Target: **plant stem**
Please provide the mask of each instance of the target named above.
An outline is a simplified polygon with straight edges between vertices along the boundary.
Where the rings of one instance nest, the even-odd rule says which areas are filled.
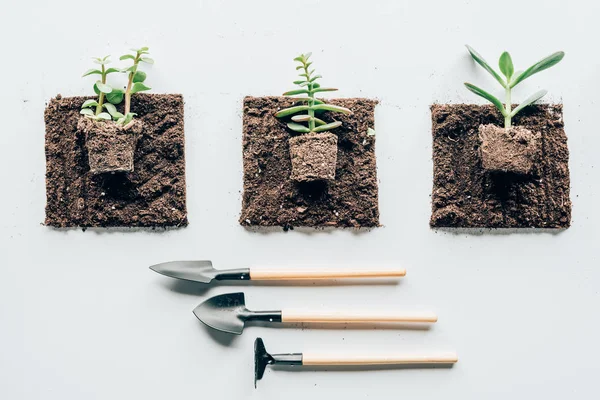
[[[131,93],[130,92],[132,87],[133,81],[134,76],[137,71],[136,67],[135,72],[131,72],[129,75],[128,84],[126,88],[125,97],[125,106],[124,115],[127,116],[127,115],[130,111]],[[139,62],[140,55],[138,52],[134,61],[134,66],[136,66]]]
[[[308,122],[308,127],[311,133],[312,133],[315,128],[314,111],[315,110],[309,109],[308,112],[310,118]],[[310,99],[308,102],[309,107],[313,108],[312,107],[314,104],[314,100],[313,83],[310,83],[306,86],[308,86],[309,93],[308,95]],[[304,61],[303,66],[304,64],[304,69],[307,79],[307,81],[310,81],[310,76],[308,72],[308,68],[305,62]]]
[[[509,84],[506,85],[505,110],[505,129],[508,129],[507,130],[511,128],[511,114],[512,110],[511,93],[511,89]]]
[[[103,92],[100,92],[99,97],[98,105],[96,106],[96,110],[95,115],[99,115],[101,113],[105,95]],[[106,85],[106,79],[105,66],[106,65],[102,64],[102,77],[101,82]]]

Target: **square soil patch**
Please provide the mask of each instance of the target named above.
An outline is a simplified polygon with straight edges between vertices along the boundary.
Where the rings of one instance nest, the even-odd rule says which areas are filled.
[[[543,104],[530,106],[521,111],[513,120],[513,124],[541,134],[542,148],[542,158],[533,175],[523,175],[485,172],[482,167],[478,129],[481,124],[494,124],[503,127],[503,118],[493,105],[435,105],[431,107],[432,119],[434,178],[433,182],[431,227],[471,228],[569,228],[571,219],[570,182],[568,163],[569,155],[563,120],[563,108],[561,104]]]
[[[59,95],[49,103],[45,111],[46,192],[47,198],[45,225],[62,228],[71,227],[179,227],[187,225],[184,142],[184,121],[183,96],[175,94],[134,94],[132,98],[132,110],[138,114],[135,118],[143,123],[143,131],[135,151],[133,172],[94,175],[89,172],[88,156],[83,135],[76,133],[82,103],[91,97],[75,97],[63,98]]]
[[[354,112],[351,116],[338,113],[323,113],[322,119],[329,122],[335,120],[341,121],[343,125],[331,131],[338,136],[338,149],[335,181],[299,183],[291,181],[291,161],[288,141],[295,133],[288,129],[285,122],[273,116],[278,110],[295,105],[294,99],[283,97],[245,97],[243,105],[243,146],[244,186],[240,224],[246,226],[280,226],[286,229],[292,227],[379,227],[378,190],[375,151],[375,137],[367,134],[369,128],[374,129],[374,112],[377,101],[363,98],[331,99],[328,103],[349,108]]]

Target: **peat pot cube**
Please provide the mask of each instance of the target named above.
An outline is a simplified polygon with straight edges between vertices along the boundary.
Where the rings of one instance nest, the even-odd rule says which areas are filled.
[[[328,132],[326,133],[312,133],[304,134],[290,138],[289,140],[291,161],[292,165],[291,179],[297,182],[326,181],[335,179],[335,174],[337,158],[337,144],[338,140],[337,136]]]
[[[508,172],[525,175],[531,174],[539,164],[541,160],[541,134],[535,134],[527,129],[518,126],[507,129],[490,124],[479,126],[479,133],[480,151],[483,169],[489,172]]]
[[[136,144],[142,130],[142,122],[135,120],[124,126],[115,123],[111,121],[96,121],[87,117],[81,117],[78,123],[78,130],[85,135],[86,146],[88,153],[88,163],[92,174],[123,172],[132,172],[134,168],[134,156]]]

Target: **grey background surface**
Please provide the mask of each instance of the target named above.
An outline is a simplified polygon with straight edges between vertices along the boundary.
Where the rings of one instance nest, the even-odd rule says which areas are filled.
[[[597,123],[599,3],[579,0],[481,2],[335,1],[251,1],[170,1],[101,3],[25,1],[4,3],[0,21],[2,96],[0,239],[2,262],[0,282],[0,397],[4,399],[247,398],[278,399],[284,393],[289,399],[337,397],[355,399],[397,396],[415,399],[596,398],[600,351],[598,241],[599,139]],[[45,200],[44,105],[53,96],[90,95],[93,79],[79,76],[92,65],[90,57],[112,54],[114,61],[130,47],[149,45],[156,63],[147,73],[154,93],[184,93],[185,111],[189,228],[173,231],[79,230],[57,231],[42,226]],[[561,233],[535,231],[505,232],[434,231],[428,227],[432,173],[429,105],[434,102],[480,102],[461,85],[466,79],[498,94],[496,83],[470,60],[464,45],[469,42],[493,63],[504,49],[510,50],[518,70],[561,48],[568,53],[561,64],[525,82],[514,94],[515,102],[542,87],[550,91],[545,101],[563,101],[571,159],[573,226]],[[244,95],[276,95],[290,88],[295,75],[293,57],[310,50],[325,84],[341,88],[337,95],[380,98],[376,114],[378,171],[382,228],[369,232],[309,230],[250,232],[237,225],[242,190],[241,103]],[[250,328],[240,337],[230,338],[207,331],[190,312],[205,296],[238,289],[221,286],[206,289],[177,283],[147,270],[150,264],[173,259],[212,259],[219,268],[251,266],[406,266],[408,274],[399,285],[275,287],[244,287],[250,307],[327,306],[432,309],[439,314],[439,323],[430,331],[295,329]],[[355,351],[456,350],[461,359],[454,369],[359,371],[270,370],[256,391],[252,386],[252,342],[260,334],[272,351]]]

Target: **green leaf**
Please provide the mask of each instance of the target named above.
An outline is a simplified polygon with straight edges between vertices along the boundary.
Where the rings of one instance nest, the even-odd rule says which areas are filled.
[[[512,111],[511,116],[512,117],[514,117],[519,111],[537,101],[547,94],[547,90],[540,90],[522,102]]]
[[[123,54],[120,58],[120,60],[124,60],[129,59],[135,60],[135,56],[128,54],[124,55]]]
[[[326,122],[318,118],[315,117],[312,119],[316,122],[314,123],[318,126],[327,124],[326,123]]]
[[[500,101],[499,99],[485,91],[469,83],[465,83],[465,86],[472,92],[486,99],[496,106],[499,109],[503,116],[506,116],[506,111],[503,105]]]
[[[305,133],[309,133],[310,131],[310,129],[309,128],[299,124],[291,122],[287,124],[288,128],[296,132]]]
[[[103,58],[101,59],[105,61],[106,61],[110,56],[111,55],[108,55]]]
[[[99,119],[104,120],[112,120],[112,118],[109,113],[103,112],[97,115],[98,120]]]
[[[93,62],[100,65],[104,65],[110,63],[110,61],[101,59],[94,59]]]
[[[320,88],[315,88],[311,91],[314,93],[323,92],[329,92],[336,91],[339,89],[333,88],[322,88],[318,87]]]
[[[313,128],[313,132],[321,132],[330,130],[338,127],[342,125],[342,122],[340,121],[336,121],[331,123],[319,126],[314,129]]]
[[[86,100],[82,105],[82,108],[86,108],[96,106],[98,105],[97,101],[92,99],[88,99],[90,100]]]
[[[95,115],[94,111],[89,108],[85,108],[80,111],[80,114],[91,116],[95,116]]]
[[[138,66],[139,65],[135,64],[131,66],[120,70],[122,71],[120,72],[128,72],[133,73],[137,72],[137,68]]]
[[[318,83],[313,83],[313,89],[320,88],[320,84]]]
[[[310,82],[314,82],[316,80],[320,78],[322,78],[322,76],[321,75],[317,75],[310,79]]]
[[[306,61],[308,61],[309,57],[310,58],[312,54],[312,52],[309,52],[303,55],[303,56]]]
[[[145,85],[141,82],[137,82],[135,83],[134,83],[132,88],[131,89],[131,93],[133,94],[138,92],[150,90],[151,88]]]
[[[83,77],[94,74],[97,74],[102,75],[102,72],[100,70],[96,69],[89,69],[89,70],[85,72],[82,76]]]
[[[313,100],[309,97],[302,97],[298,98],[294,98],[295,101],[304,101],[309,102],[307,101]],[[324,102],[320,100],[316,99],[314,99],[314,104],[324,104]]]
[[[309,94],[309,90],[305,89],[295,89],[297,90],[293,90],[283,93],[283,96],[291,96],[301,94]]]
[[[500,75],[495,72],[483,58],[483,57],[472,48],[470,46],[466,45],[467,48],[473,59],[487,71],[504,87],[506,87],[506,83],[505,82]]]
[[[304,65],[300,65],[296,67],[296,70],[299,70],[304,68]]]
[[[307,114],[303,114],[301,115],[297,115],[292,117],[291,119],[296,122],[308,122],[311,118],[311,116]]]
[[[138,114],[130,112],[124,118],[123,125],[127,125],[128,123],[132,121],[134,116]]]
[[[512,76],[514,72],[514,68],[513,64],[512,59],[509,53],[505,51],[501,55],[499,61],[499,66],[500,70],[507,79],[507,83],[509,81]]]
[[[111,116],[115,117],[115,113],[117,113],[118,112],[116,108],[113,104],[109,103],[107,103],[102,105],[104,106],[102,107],[106,108],[106,109]]]
[[[98,95],[101,93],[96,84],[94,84],[93,88],[94,92]]]
[[[535,74],[551,67],[555,65],[559,62],[564,58],[565,52],[559,51],[543,59],[532,66],[523,72],[519,75],[511,82],[510,86],[511,88],[515,86],[522,81]]]
[[[108,74],[116,72],[121,72],[121,70],[117,68],[110,68],[105,71],[105,74]]]
[[[295,106],[291,107],[281,110],[275,114],[276,117],[281,118],[290,115],[294,114],[301,111],[306,111],[310,109],[310,107],[306,105],[302,105],[298,106]]]
[[[101,82],[102,81],[97,81],[95,85],[101,93],[110,93],[112,90],[111,86],[108,85]]]
[[[304,63],[304,56],[302,55],[300,56],[299,56],[293,59],[295,61],[301,62]]]
[[[292,82],[297,85],[299,85],[306,82],[305,80],[299,80]]]
[[[147,57],[143,57],[142,59],[141,57],[141,61],[149,64],[154,64],[154,60],[151,58]]]
[[[319,104],[312,106],[311,109],[317,111],[321,110],[322,111],[328,111],[339,112],[345,114],[350,114],[353,112],[352,111],[346,108],[329,104]]]
[[[141,71],[137,71],[134,75],[133,80],[134,83],[140,82],[144,82],[147,76],[145,72]]]
[[[106,95],[106,99],[112,104],[116,105],[121,103],[124,97],[124,91],[121,89],[112,89],[114,90],[110,93]]]

